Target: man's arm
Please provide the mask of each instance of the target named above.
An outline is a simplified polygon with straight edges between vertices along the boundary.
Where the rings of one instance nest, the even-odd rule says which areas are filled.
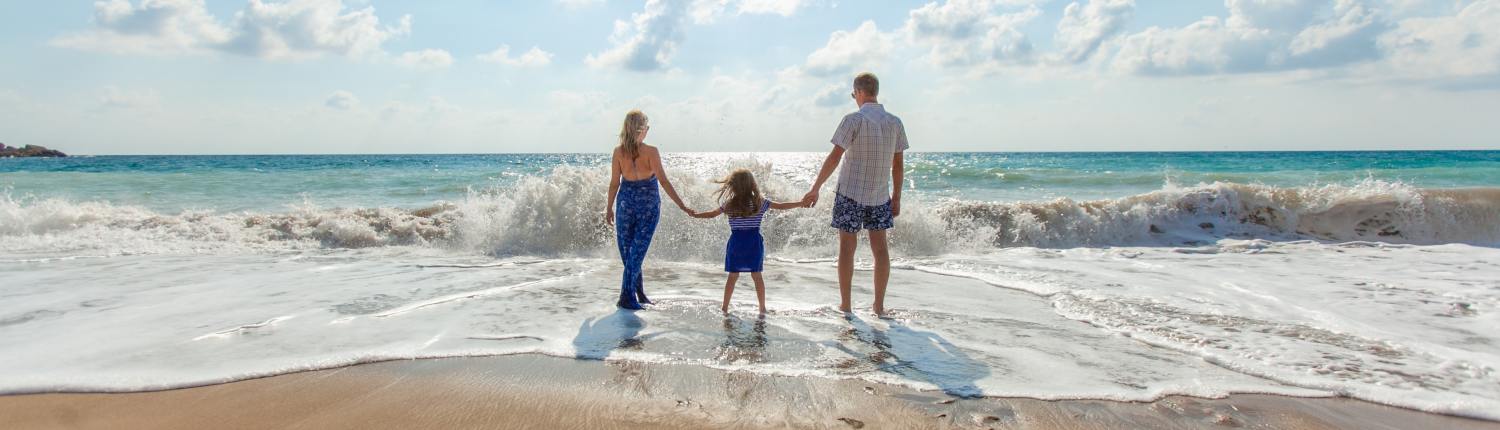
[[[776,202],[772,201],[769,206],[771,209],[784,210],[806,207],[805,203],[801,201],[789,202]]]
[[[891,202],[892,208],[892,217],[900,216],[901,196],[904,180],[904,152],[896,152],[893,157],[892,170],[891,174],[893,182],[893,186]]]
[[[818,200],[819,191],[828,178],[830,177],[834,169],[837,168],[845,151],[844,147],[835,146],[830,152],[825,160],[819,173],[810,191],[804,197],[802,201],[807,207],[811,207],[815,206]]]

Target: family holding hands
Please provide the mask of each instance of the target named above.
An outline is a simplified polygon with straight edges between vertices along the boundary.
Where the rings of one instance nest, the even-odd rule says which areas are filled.
[[[728,274],[721,310],[727,313],[733,289],[741,273],[749,273],[755,285],[760,314],[766,313],[762,273],[764,254],[761,221],[766,211],[811,207],[817,205],[820,189],[841,164],[830,226],[838,230],[839,240],[838,274],[841,298],[840,311],[852,312],[850,296],[858,232],[867,230],[874,261],[874,313],[885,315],[884,296],[889,277],[890,263],[886,231],[893,226],[893,218],[900,214],[904,151],[909,147],[901,119],[889,113],[878,102],[879,82],[873,74],[863,73],[855,77],[851,95],[859,109],[843,118],[831,139],[832,147],[810,189],[799,201],[777,202],[765,197],[749,169],[737,169],[718,181],[717,208],[700,212],[686,206],[664,173],[659,148],[643,143],[650,129],[646,115],[637,110],[626,114],[618,145],[613,152],[605,220],[616,225],[617,244],[624,267],[618,307],[638,310],[651,302],[644,293],[641,269],[660,215],[658,185],[681,210],[696,218],[727,217],[731,232],[725,251],[725,270]]]

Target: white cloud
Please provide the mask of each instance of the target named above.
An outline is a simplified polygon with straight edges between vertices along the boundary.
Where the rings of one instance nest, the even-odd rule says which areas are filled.
[[[829,75],[847,72],[863,68],[872,68],[883,62],[893,49],[892,37],[880,32],[873,21],[865,21],[853,31],[836,31],[831,34],[827,44],[808,55],[804,68],[807,72],[816,75]]]
[[[635,71],[653,71],[665,69],[683,38],[683,28],[689,4],[686,0],[647,0],[643,11],[633,14],[631,21],[616,20],[611,40],[615,47],[600,53],[588,55],[584,62],[593,67],[619,67]]]
[[[752,14],[775,14],[783,16],[790,16],[809,3],[807,0],[741,0],[738,9],[739,13]]]
[[[688,8],[688,14],[692,19],[693,23],[701,25],[712,24],[729,9],[730,5],[734,0],[685,0],[690,2]]]
[[[396,63],[403,66],[413,68],[430,70],[450,67],[454,61],[452,56],[448,51],[439,49],[423,49],[425,50],[405,52],[395,59]]]
[[[1113,64],[1117,69],[1133,73],[1166,75],[1183,74],[1239,73],[1323,68],[1346,65],[1379,58],[1375,40],[1388,26],[1376,16],[1363,0],[1337,0],[1331,8],[1322,0],[1225,0],[1230,12],[1228,18],[1206,17],[1185,27],[1168,29],[1153,27],[1124,38]]]
[[[1232,25],[1247,27],[1264,28],[1276,30],[1294,30],[1303,28],[1312,23],[1321,7],[1326,6],[1326,1],[1306,0],[1225,0],[1225,5],[1229,10],[1229,19]]]
[[[695,24],[710,24],[716,21],[719,17],[732,10],[738,15],[771,14],[784,16],[792,16],[799,10],[809,5],[810,0],[691,0],[689,11],[690,16]]]
[[[117,53],[139,53],[162,54],[192,53],[214,48],[230,39],[231,33],[208,13],[203,0],[144,0],[137,6],[125,0],[96,1],[93,20],[94,28],[86,32],[58,37],[52,41],[53,45],[70,48]]]
[[[955,67],[994,63],[1022,63],[1030,61],[1034,47],[1019,28],[1040,15],[1041,11],[1033,5],[1014,13],[999,13],[995,8],[1003,6],[1013,6],[1020,3],[989,0],[951,0],[943,4],[930,3],[911,11],[903,29],[908,40],[916,45],[929,47],[927,59],[938,66]]]
[[[641,12],[633,14],[630,21],[616,20],[610,40],[613,46],[605,51],[586,56],[585,63],[595,68],[618,67],[635,71],[655,71],[667,69],[679,45],[683,42],[685,28],[689,23],[701,25],[713,23],[728,10],[734,9],[739,14],[775,14],[789,16],[808,4],[809,0],[647,0]]]
[[[1380,45],[1389,54],[1389,66],[1405,79],[1471,80],[1488,79],[1493,86],[1500,81],[1500,41],[1500,4],[1500,0],[1481,0],[1467,5],[1452,16],[1407,19],[1399,23],[1395,29],[1381,38]]]
[[[207,52],[225,52],[270,59],[296,59],[332,55],[356,57],[380,54],[384,43],[389,39],[410,34],[411,16],[403,16],[396,26],[382,26],[372,7],[351,10],[340,0],[290,0],[279,2],[260,0],[250,0],[246,8],[236,13],[230,25],[225,25],[207,11],[203,0],[141,0],[137,6],[126,0],[108,0],[95,3],[94,28],[81,33],[63,36],[53,40],[53,45],[71,48],[119,53],[142,53],[169,54]]]
[[[1057,30],[1054,40],[1060,52],[1061,59],[1069,63],[1078,63],[1086,61],[1097,51],[1103,42],[1119,33],[1133,14],[1135,7],[1134,0],[1089,0],[1086,5],[1075,2],[1068,5],[1064,11],[1064,15],[1057,25]]]
[[[1388,24],[1379,20],[1373,8],[1359,1],[1341,0],[1334,5],[1334,18],[1305,27],[1292,39],[1288,47],[1289,56],[1288,65],[1292,67],[1320,67],[1326,65],[1340,65],[1379,57],[1377,38],[1391,28]]]
[[[998,2],[987,0],[951,0],[941,4],[934,2],[909,11],[909,19],[906,25],[910,32],[917,37],[938,37],[956,39],[962,39],[975,36],[982,32],[982,28],[986,19],[993,14],[993,9],[998,6]]]
[[[851,91],[852,93],[851,85],[829,84],[818,91],[813,99],[816,106],[825,107],[829,107],[848,106],[852,104]]]
[[[338,110],[350,110],[357,106],[359,102],[358,98],[348,91],[340,90],[330,95],[325,101],[324,106]]]
[[[509,56],[510,47],[507,45],[502,45],[494,51],[484,54],[478,55],[476,58],[482,61],[516,67],[541,67],[550,64],[554,55],[534,46],[529,50],[516,57]]]
[[[237,13],[233,27],[237,36],[226,46],[229,51],[265,58],[292,58],[316,56],[326,54],[357,56],[379,53],[384,42],[393,37],[409,34],[411,26],[411,16],[403,16],[396,27],[382,27],[372,7],[348,11],[341,0],[291,0],[284,2],[266,2],[262,0],[251,0],[248,8]]]
[[[1223,19],[1218,17],[1206,17],[1183,28],[1169,29],[1153,27],[1126,37],[1114,61],[1114,67],[1122,71],[1144,74],[1204,74],[1229,71],[1248,71],[1263,68],[1267,61],[1268,52],[1274,48],[1273,34],[1267,30],[1226,25]]]

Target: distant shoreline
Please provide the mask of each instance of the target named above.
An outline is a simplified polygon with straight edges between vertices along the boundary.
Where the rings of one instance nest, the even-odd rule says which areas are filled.
[[[44,157],[59,158],[69,156],[60,151],[36,145],[26,145],[22,147],[16,147],[10,146],[0,143],[0,158],[21,158]]]

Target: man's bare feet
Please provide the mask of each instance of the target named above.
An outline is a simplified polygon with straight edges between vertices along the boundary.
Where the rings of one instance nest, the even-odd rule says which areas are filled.
[[[721,306],[721,312],[725,314],[729,314],[729,310],[728,303],[726,303]]]

